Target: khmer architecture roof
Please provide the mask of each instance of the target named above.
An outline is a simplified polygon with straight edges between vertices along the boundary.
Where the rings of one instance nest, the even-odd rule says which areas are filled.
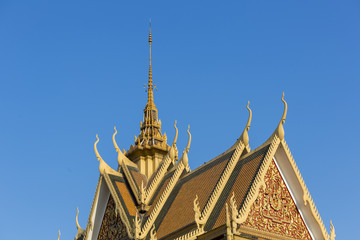
[[[265,143],[253,150],[250,149],[248,132],[251,124],[252,112],[248,104],[249,117],[245,128],[234,145],[210,161],[194,170],[190,171],[188,155],[191,145],[191,133],[188,127],[188,142],[180,157],[176,145],[179,131],[174,123],[175,135],[171,145],[167,145],[167,137],[161,133],[161,122],[154,102],[151,63],[151,46],[152,40],[150,31],[149,37],[150,57],[148,88],[148,98],[140,128],[140,134],[135,138],[135,142],[128,151],[121,151],[116,142],[117,131],[114,127],[113,143],[117,154],[118,169],[112,169],[103,159],[98,150],[99,137],[93,146],[99,163],[100,175],[88,221],[85,229],[81,228],[76,218],[77,234],[75,240],[136,239],[288,239],[318,239],[335,240],[335,231],[333,225],[328,233],[285,141],[284,125],[287,113],[287,104],[283,96],[284,111],[279,123],[274,132]]]

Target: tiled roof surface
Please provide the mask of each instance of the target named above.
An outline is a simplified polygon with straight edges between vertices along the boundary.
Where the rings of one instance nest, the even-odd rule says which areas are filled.
[[[150,202],[151,206],[147,213],[146,212],[146,217],[148,217],[151,213],[162,193],[166,187],[172,176],[174,172],[174,171],[172,172],[166,176],[165,177],[162,182],[160,186],[161,186],[155,193],[153,198],[152,198]]]
[[[140,173],[138,169],[131,167],[128,166],[129,169],[131,174],[132,175],[135,182],[138,187],[139,190],[141,187],[142,182],[143,182],[144,188],[145,188],[147,184],[147,180],[146,176]]]
[[[116,181],[115,183],[125,204],[126,208],[131,216],[135,216],[136,214],[136,207],[134,202],[131,196],[129,191],[124,182],[120,182]]]
[[[203,208],[228,161],[231,157],[234,151],[231,151],[226,154],[220,156],[211,162],[202,166],[188,175],[181,179],[179,181],[175,187],[157,219],[154,226],[159,226],[157,230],[157,237],[160,238],[165,236],[194,222],[193,202],[197,194],[198,196],[201,210]]]
[[[249,155],[245,156],[239,160],[231,176],[222,193],[220,198],[217,203],[209,219],[211,219],[205,227],[206,231],[213,229],[225,224],[225,203],[229,203],[231,197],[233,192],[235,193],[235,198],[238,208],[242,206],[242,204],[253,181],[264,158],[269,147],[270,146],[266,146],[254,152]]]
[[[129,220],[130,220],[131,223],[136,214],[136,204],[135,206],[136,201],[134,198],[133,194],[131,192],[130,188],[123,177],[119,177],[114,175],[109,174],[110,180],[111,178],[111,183],[115,190],[118,198]]]
[[[179,234],[182,230],[187,231],[192,228],[196,227],[194,216],[194,200],[197,194],[201,211],[211,195],[216,184],[223,173],[224,169],[234,153],[234,148],[231,149],[179,179],[155,220],[156,233],[158,239],[165,238],[174,234]],[[225,224],[225,203],[228,203],[234,191],[235,197],[238,208],[241,207],[262,162],[269,148],[269,144],[242,156],[237,163],[218,200],[205,226],[205,232],[217,228]],[[136,200],[127,181],[122,177],[109,174],[112,183],[116,191],[123,208],[131,223],[136,215]],[[169,182],[175,171],[172,171],[166,174],[159,187],[150,201],[150,208],[144,216],[143,223],[145,223]],[[139,187],[142,180],[145,184],[146,177],[140,173],[135,168],[129,167],[130,172]]]

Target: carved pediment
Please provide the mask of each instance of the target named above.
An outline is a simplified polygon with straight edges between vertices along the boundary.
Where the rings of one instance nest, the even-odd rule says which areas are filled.
[[[116,214],[116,210],[115,203],[112,197],[110,195],[109,199],[104,215],[99,233],[97,240],[122,240],[129,239],[126,229],[125,225],[122,222],[119,214]]]
[[[270,165],[264,179],[266,187],[261,189],[257,198],[251,207],[250,212],[246,220],[242,226],[249,230],[253,229],[256,232],[266,235],[266,233],[270,233],[270,235],[274,236],[273,234],[279,235],[285,238],[296,239],[303,239],[307,240],[311,238],[306,226],[283,180],[278,169],[273,161]]]

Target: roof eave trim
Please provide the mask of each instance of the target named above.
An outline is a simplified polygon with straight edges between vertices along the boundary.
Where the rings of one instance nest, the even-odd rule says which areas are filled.
[[[238,224],[244,223],[247,217],[250,212],[250,209],[257,197],[260,189],[261,188],[265,186],[264,177],[269,166],[270,165],[274,155],[280,143],[280,139],[275,135],[271,143],[263,161],[255,178],[254,181],[247,194],[244,202],[242,206],[237,213],[236,217],[232,214],[232,220],[236,222]],[[232,208],[232,212],[235,210],[233,205],[229,206]],[[236,229],[233,229],[233,233],[236,233]]]
[[[116,216],[119,212],[121,220],[124,224],[126,227],[127,232],[129,237],[132,238],[133,238],[132,227],[127,217],[124,209],[119,198],[118,197],[116,193],[116,191],[109,176],[106,171],[103,174],[104,179],[109,189],[110,193],[114,200],[116,207]]]
[[[303,215],[303,218],[307,226],[316,239],[324,239],[329,240],[330,236],[327,231],[313,200],[301,174],[291,153],[289,148],[284,139],[280,142],[282,151],[278,151],[276,154],[275,159],[278,166],[279,170],[284,177],[284,179],[287,184],[289,189],[293,195],[296,205]],[[316,223],[318,227],[314,227],[314,223]],[[285,154],[285,157],[281,154]]]

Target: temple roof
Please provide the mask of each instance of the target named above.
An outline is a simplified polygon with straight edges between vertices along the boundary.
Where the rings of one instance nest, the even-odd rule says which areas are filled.
[[[114,146],[117,153],[118,169],[114,170],[102,159],[97,149],[98,137],[93,147],[99,163],[100,176],[86,229],[82,231],[77,222],[78,230],[77,239],[95,239],[101,229],[103,235],[107,228],[106,224],[101,228],[105,211],[108,218],[121,223],[117,224],[119,230],[111,229],[126,239],[164,239],[195,239],[199,236],[215,232],[229,236],[239,234],[256,200],[260,193],[265,187],[265,177],[272,163],[278,170],[278,175],[282,174],[283,180],[282,184],[288,188],[288,194],[295,206],[297,219],[301,218],[302,226],[307,229],[312,238],[329,240],[330,236],[327,232],[313,201],[284,139],[285,132],[283,127],[287,113],[287,104],[282,95],[284,110],[280,121],[274,132],[267,141],[254,150],[250,150],[248,132],[251,124],[252,112],[247,103],[249,117],[246,125],[238,140],[228,150],[194,170],[190,171],[188,155],[191,143],[190,126],[187,131],[189,137],[187,145],[179,159],[176,145],[178,134],[175,120],[175,136],[171,146],[167,145],[167,137],[161,133],[161,125],[153,99],[153,87],[151,65],[151,45],[152,41],[150,28],[149,38],[150,56],[148,90],[148,101],[144,111],[144,122],[141,122],[140,136],[135,138],[135,146],[132,145],[127,153],[121,151],[116,143],[115,136],[117,132],[116,127],[113,137]],[[268,239],[277,239],[276,233],[271,233],[273,237]],[[280,239],[295,239],[286,237]],[[108,212],[115,212],[114,216]],[[229,215],[229,204],[231,211]]]

